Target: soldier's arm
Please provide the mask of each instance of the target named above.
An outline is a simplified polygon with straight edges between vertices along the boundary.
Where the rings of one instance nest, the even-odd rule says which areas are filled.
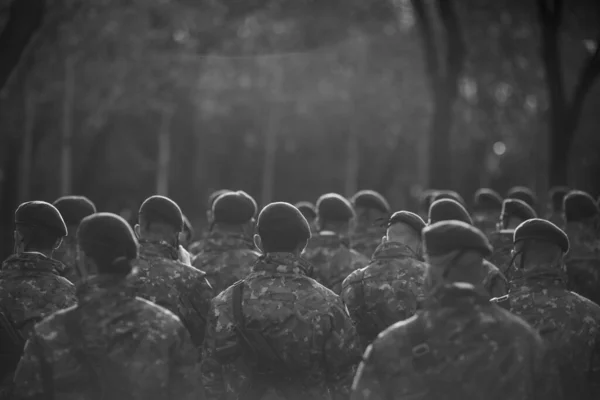
[[[362,350],[370,343],[366,343],[367,339],[362,337],[361,333],[363,330],[362,322],[364,317],[362,314],[362,310],[361,303],[365,300],[360,298],[359,292],[356,287],[361,283],[357,272],[353,272],[342,282],[342,291],[340,296],[348,311],[353,322],[354,322],[359,338],[362,343]]]
[[[46,398],[44,393],[40,357],[40,349],[35,346],[42,346],[38,343],[33,343],[40,340],[34,332],[31,337],[26,343],[23,355],[15,372],[14,378],[14,382],[12,390],[12,399],[42,399]]]
[[[185,325],[190,333],[193,343],[200,349],[204,340],[207,321],[207,317],[212,299],[214,294],[212,288],[204,276],[200,277],[195,276],[187,281],[187,290],[184,295],[185,297],[180,303],[180,314]]]
[[[335,399],[347,399],[349,394],[354,373],[361,358],[361,348],[356,331],[350,317],[346,312],[340,299],[336,299],[337,304],[333,304],[332,311],[331,329],[325,345],[326,379],[333,393]]]
[[[351,400],[381,400],[386,399],[385,392],[379,380],[380,375],[377,371],[372,355],[373,347],[371,344],[365,352],[363,360],[358,368],[352,387]]]
[[[199,365],[199,352],[193,343],[187,330],[181,325],[178,330],[178,337],[176,341],[172,346],[170,350],[170,365],[169,398],[187,400],[200,400],[204,398],[204,394],[201,382],[201,377]]]
[[[558,364],[550,352],[543,343],[541,338],[537,338],[540,339],[532,346],[536,354],[534,364],[534,400],[561,400],[565,399],[561,383],[560,375],[558,369]]]

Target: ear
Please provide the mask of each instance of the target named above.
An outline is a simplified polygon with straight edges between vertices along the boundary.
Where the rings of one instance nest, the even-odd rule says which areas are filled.
[[[186,233],[184,232],[179,232],[177,235],[178,243],[185,243],[186,241]]]
[[[212,211],[213,210],[207,210],[206,214],[207,218],[207,223],[208,221],[209,225],[213,223],[214,221],[214,217]]]
[[[63,241],[63,238],[59,238],[56,242],[54,248],[53,248],[54,250],[58,249],[61,245]]]
[[[265,253],[262,247],[262,241],[259,235],[257,234],[256,233],[253,237],[255,246],[264,254]]]
[[[139,224],[136,224],[134,228],[134,231],[138,239],[141,237],[141,228]]]

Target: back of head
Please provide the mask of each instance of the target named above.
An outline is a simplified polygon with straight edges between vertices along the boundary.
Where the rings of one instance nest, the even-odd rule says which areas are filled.
[[[563,206],[565,219],[568,224],[576,222],[581,223],[593,223],[600,213],[598,206],[591,195],[585,192],[573,190],[569,192],[564,198]]]
[[[361,190],[354,195],[350,200],[356,214],[358,223],[362,225],[366,224],[370,224],[382,217],[387,217],[391,210],[388,202],[381,194],[372,190]]]
[[[397,242],[407,245],[420,254],[421,252],[420,246],[422,230],[427,226],[421,217],[411,212],[405,211],[398,211],[393,214],[388,221],[386,236],[388,241]]]
[[[563,205],[564,199],[571,189],[565,186],[558,186],[556,187],[552,187],[549,192],[550,204],[553,212],[559,213],[563,213]]]
[[[227,189],[221,189],[213,192],[208,196],[207,200],[206,209],[208,210],[212,210],[212,207],[215,200],[224,193],[231,192],[231,190]]]
[[[317,211],[315,205],[310,202],[306,201],[300,201],[294,205],[302,214],[306,219],[310,222],[316,219],[317,215]]]
[[[444,190],[442,191],[438,191],[433,197],[433,202],[434,202],[438,200],[447,199],[453,200],[457,202],[465,208],[466,204],[462,196],[458,193],[454,191],[448,190]]]
[[[219,225],[239,226],[247,224],[253,220],[257,212],[256,202],[247,193],[240,191],[233,192],[229,191],[219,196],[213,203],[212,207],[213,223]]]
[[[267,253],[278,252],[293,252],[300,251],[305,247],[308,240],[311,236],[309,224],[299,210],[289,203],[281,202],[276,202],[265,206],[258,216],[257,229],[258,235],[260,236],[263,252]]]
[[[537,202],[537,197],[534,192],[530,189],[526,187],[520,186],[515,186],[508,191],[506,198],[511,199],[515,199],[520,200],[524,202],[529,205],[533,209],[535,209]]]
[[[30,201],[20,205],[15,212],[15,226],[24,246],[24,251],[43,251],[52,250],[58,243],[61,238],[67,235],[67,227],[59,211],[52,205],[46,202],[40,201]]]
[[[570,247],[569,240],[565,232],[549,221],[535,218],[524,222],[516,228],[513,237],[514,248],[515,252],[521,256],[520,263],[522,267],[532,268],[545,267],[560,267],[560,261],[563,255],[567,253]]]
[[[63,218],[65,223],[69,228],[78,226],[81,221],[86,217],[97,212],[96,207],[93,202],[84,196],[64,196],[56,200],[53,204],[59,211]],[[76,232],[69,232],[70,234]]]
[[[150,237],[168,241],[177,236],[183,229],[183,215],[178,205],[173,201],[167,197],[155,195],[150,197],[143,202],[139,210],[139,224],[141,228],[140,233],[142,237]]]
[[[507,229],[513,226],[515,227],[523,222],[533,218],[537,218],[537,215],[533,208],[523,201],[516,199],[505,199],[503,202],[501,214],[500,218],[501,222],[501,229]]]
[[[80,251],[95,262],[99,274],[109,274],[126,275],[131,272],[131,261],[137,257],[138,249],[138,243],[130,226],[124,219],[117,215],[110,213],[97,213],[84,218],[81,222],[77,234],[77,241]]]
[[[441,199],[433,202],[429,210],[428,223],[433,224],[442,221],[456,220],[472,225],[473,222],[468,212],[461,204],[454,200],[450,199]]]
[[[355,218],[354,210],[351,203],[344,197],[336,193],[329,193],[321,196],[316,203],[317,215],[319,227],[322,230],[349,224],[351,220]]]
[[[479,212],[500,212],[502,208],[502,204],[503,200],[501,196],[495,191],[491,189],[487,188],[480,188],[475,192],[474,199],[474,211]]]

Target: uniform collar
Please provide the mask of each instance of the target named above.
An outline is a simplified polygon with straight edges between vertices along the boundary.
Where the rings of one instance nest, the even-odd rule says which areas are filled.
[[[349,248],[350,242],[348,237],[345,237],[331,231],[321,231],[310,239],[309,244],[311,248],[317,247],[334,248],[338,248],[342,246]]]
[[[34,271],[54,273],[59,276],[65,268],[61,262],[50,258],[41,253],[35,252],[23,252],[18,254],[14,254],[5,260],[2,266],[2,271]]]
[[[164,258],[174,260],[178,260],[178,249],[163,241],[151,241],[142,239],[139,240],[140,248],[140,258]]]
[[[538,270],[522,272],[519,276],[511,280],[510,284],[511,288],[517,288],[527,286],[541,286],[545,288],[550,287],[566,288],[567,284],[567,278],[564,272],[553,269],[540,269]]]
[[[480,292],[476,287],[470,284],[462,282],[455,283],[441,285],[433,290],[426,298],[423,303],[423,309],[450,308],[468,305],[472,306],[489,304],[489,297]]]
[[[275,274],[277,273],[290,274],[297,274],[309,276],[312,276],[313,267],[308,261],[291,253],[274,252],[276,253],[269,253],[260,257],[252,268],[256,272],[262,272],[262,271]]]
[[[240,249],[254,249],[254,243],[241,233],[225,232],[216,230],[209,233],[205,239],[202,248],[203,251],[211,252],[212,251],[222,251]]]
[[[134,298],[133,290],[130,285],[131,278],[135,275],[135,271],[126,277],[119,275],[115,275],[109,274],[92,276],[78,284],[76,288],[76,295],[80,304],[93,302],[101,298],[103,302],[112,302],[125,297],[130,298]]]
[[[408,246],[402,243],[398,242],[392,242],[388,241],[380,244],[375,251],[373,255],[373,259],[377,260],[395,258],[402,258],[406,257],[416,259],[418,259],[418,257],[412,249]]]

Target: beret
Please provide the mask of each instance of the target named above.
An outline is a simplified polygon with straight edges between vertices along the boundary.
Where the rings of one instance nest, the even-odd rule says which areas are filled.
[[[443,190],[445,191],[438,191],[433,197],[433,202],[443,199],[449,199],[453,200],[457,202],[463,206],[466,204],[462,196],[456,192],[448,190]]]
[[[501,215],[501,219],[507,219],[513,217],[519,218],[524,221],[534,218],[537,218],[537,214],[530,205],[525,202],[521,200],[511,198],[503,200]]]
[[[555,211],[563,211],[563,202],[566,195],[570,192],[570,188],[563,186],[556,186],[551,188],[549,192],[549,196],[551,201],[552,207]]]
[[[474,197],[474,208],[481,211],[486,210],[501,210],[503,200],[501,196],[495,191],[491,189],[487,188],[480,188],[475,192]]]
[[[534,207],[536,206],[537,200],[535,193],[530,189],[526,187],[520,186],[515,186],[509,190],[506,197],[508,198],[521,200],[528,204],[529,206]]]
[[[289,203],[281,202],[276,202],[268,205],[263,208],[258,216],[257,229],[259,236],[284,235],[293,237],[299,241],[309,239],[311,236],[310,227],[306,219],[298,209]]]
[[[20,225],[25,225],[36,228],[42,228],[54,233],[59,237],[65,237],[68,233],[66,225],[58,209],[49,203],[41,201],[29,201],[21,204],[15,212],[15,224]]]
[[[318,217],[323,221],[341,221],[343,222],[348,221],[354,217],[354,211],[351,203],[344,197],[336,193],[323,194],[317,201],[316,206]]]
[[[440,221],[457,220],[469,224],[473,224],[471,217],[464,207],[457,201],[450,199],[441,199],[433,202],[430,207],[428,216],[429,224],[432,224]]]
[[[565,216],[565,220],[568,222],[584,221],[594,217],[599,214],[598,206],[591,195],[585,192],[573,190],[569,192],[565,197],[563,201],[563,209]]]
[[[308,219],[315,219],[317,215],[316,207],[311,202],[305,201],[301,201],[293,205]]]
[[[528,240],[537,240],[552,243],[560,247],[563,253],[567,253],[570,246],[567,234],[550,221],[534,218],[521,223],[515,230],[513,236],[513,243],[515,244],[521,241]]]
[[[88,254],[109,254],[112,259],[123,257],[129,260],[136,259],[138,250],[138,242],[129,224],[121,217],[115,214],[103,212],[90,215],[82,220],[77,231],[77,241],[81,249]]]
[[[422,231],[426,226],[426,224],[420,216],[411,212],[407,211],[399,211],[392,214],[387,223],[387,227],[400,223],[407,225],[413,229],[420,235]]]
[[[492,252],[492,247],[484,234],[478,229],[464,222],[454,221],[442,221],[428,226],[424,229],[422,234],[425,248],[425,254],[432,256],[439,256],[444,255],[456,250],[472,250],[481,253],[484,257],[489,256]]]
[[[258,207],[258,205],[256,201],[251,195],[244,191],[240,190],[236,192],[238,193],[245,197],[252,203],[254,210],[253,218],[256,218],[259,210]]]
[[[228,189],[221,189],[213,192],[208,196],[207,203],[207,209],[212,210],[212,206],[215,200],[221,195],[228,192],[232,191]]]
[[[212,210],[214,221],[218,223],[239,224],[244,224],[251,220],[256,215],[256,205],[247,194],[240,192],[228,192],[219,196],[213,203]]]
[[[361,190],[354,195],[351,199],[352,205],[356,208],[374,209],[384,213],[390,213],[390,207],[386,199],[380,194],[372,190]]]
[[[420,206],[425,210],[429,210],[429,208],[435,196],[438,192],[437,191],[432,189],[428,189],[428,190],[423,191],[420,198]]]
[[[93,202],[84,196],[64,196],[56,200],[53,204],[61,214],[64,220],[67,225],[78,225],[82,219],[92,214],[96,213],[96,208]]]
[[[156,195],[150,197],[143,202],[139,210],[140,221],[142,216],[152,222],[160,222],[171,226],[179,231],[183,231],[183,215],[178,205],[172,200],[163,196]]]

